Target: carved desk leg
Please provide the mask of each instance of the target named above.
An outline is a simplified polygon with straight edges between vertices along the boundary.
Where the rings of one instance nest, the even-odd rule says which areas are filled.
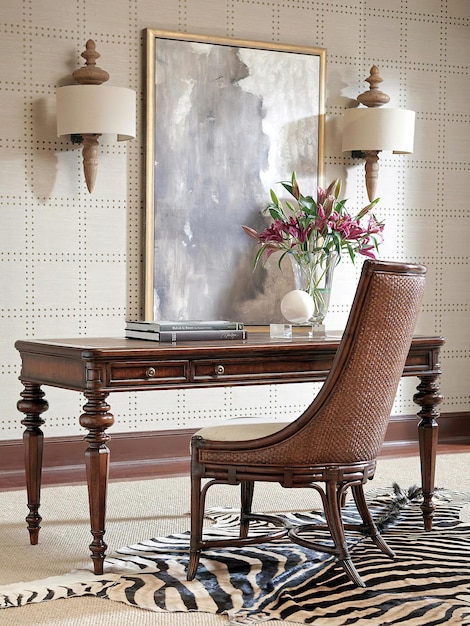
[[[417,415],[421,418],[418,427],[423,498],[422,508],[425,528],[428,531],[432,530],[432,524],[435,507],[432,500],[434,491],[435,471],[438,437],[438,424],[436,420],[439,416],[438,405],[443,399],[439,391],[439,374],[419,376],[421,382],[417,387],[418,393],[414,395],[413,399],[421,408]]]
[[[98,575],[103,574],[103,564],[107,546],[103,539],[105,532],[106,503],[109,465],[109,449],[105,444],[111,437],[104,431],[114,423],[113,415],[108,412],[110,407],[105,401],[109,394],[98,392],[84,392],[88,402],[83,407],[84,412],[80,418],[80,424],[90,432],[84,439],[88,442],[88,447],[85,453],[90,515],[91,529],[93,540],[89,547],[94,565],[94,573]]]
[[[46,422],[40,417],[42,413],[48,409],[48,402],[43,399],[45,394],[39,385],[24,381],[24,391],[20,394],[22,398],[17,404],[18,410],[26,415],[21,422],[26,429],[23,435],[25,460],[25,474],[29,513],[26,518],[30,539],[30,545],[38,544],[41,517],[39,513],[43,454],[43,433],[40,427]]]

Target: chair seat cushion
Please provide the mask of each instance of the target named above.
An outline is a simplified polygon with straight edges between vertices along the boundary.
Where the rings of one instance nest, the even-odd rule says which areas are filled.
[[[216,425],[203,428],[194,434],[206,440],[215,441],[244,441],[256,439],[270,435],[281,430],[291,423],[290,421],[273,421],[272,419],[249,417],[245,417],[228,420]]]

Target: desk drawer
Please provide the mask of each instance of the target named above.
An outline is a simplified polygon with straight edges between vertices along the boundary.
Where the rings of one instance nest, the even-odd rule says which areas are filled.
[[[197,360],[192,363],[192,378],[194,382],[210,382],[214,383],[219,382],[226,384],[235,383],[255,384],[261,380],[265,382],[283,382],[307,380],[324,380],[331,365],[331,359],[317,360],[299,358],[294,361],[280,358],[269,358],[251,359],[222,359],[215,361]]]
[[[189,379],[189,361],[170,360],[166,361],[124,362],[114,363],[110,364],[109,381],[112,385],[120,385],[127,386],[132,385],[151,386],[156,383],[161,384],[175,384],[187,382]]]

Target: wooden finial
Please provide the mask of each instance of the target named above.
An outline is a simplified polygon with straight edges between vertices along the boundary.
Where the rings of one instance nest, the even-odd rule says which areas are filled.
[[[95,42],[91,39],[86,42],[86,50],[80,55],[85,59],[86,64],[73,72],[73,76],[77,83],[81,85],[101,85],[109,79],[109,74],[104,70],[96,65],[96,60],[101,56],[96,50]],[[83,133],[81,136],[83,144],[83,151],[82,149],[84,173],[87,186],[90,193],[93,191],[96,179],[98,167],[98,162],[99,144],[98,140],[100,134]]]
[[[376,194],[378,180],[379,166],[379,162],[378,151],[365,151],[364,155],[365,161],[365,176],[366,188],[369,201],[371,202],[377,197]]]
[[[74,71],[72,75],[78,84],[87,85],[100,85],[109,79],[109,74],[104,70],[96,65],[96,61],[101,55],[96,51],[95,42],[91,39],[86,42],[86,50],[80,55],[86,60],[86,65]]]
[[[379,90],[378,86],[383,80],[379,74],[379,68],[374,65],[370,71],[370,75],[365,81],[369,83],[370,87],[369,91],[364,92],[357,97],[358,101],[365,106],[370,107],[378,107],[389,102],[390,98],[388,95]]]
[[[101,136],[98,134],[83,134],[83,147],[82,152],[84,172],[86,184],[89,192],[92,193],[96,180],[98,168],[99,145],[98,138]]]

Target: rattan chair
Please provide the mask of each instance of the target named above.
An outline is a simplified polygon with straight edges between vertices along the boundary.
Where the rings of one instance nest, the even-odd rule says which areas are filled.
[[[222,424],[204,428],[194,435],[191,442],[191,526],[190,555],[187,575],[188,581],[196,576],[201,550],[266,542],[286,534],[296,543],[335,555],[351,581],[359,586],[366,586],[351,560],[344,531],[357,527],[371,538],[380,550],[391,557],[395,556],[380,535],[369,511],[364,493],[364,484],[374,476],[377,456],[383,443],[390,414],[412,338],[423,295],[426,268],[417,265],[365,260],[347,325],[328,378],[310,405],[297,419],[283,422],[254,418],[228,420]],[[292,528],[278,527],[282,521],[274,516],[258,515],[251,512],[254,485],[256,481],[277,482],[287,488],[313,488],[321,494],[327,525],[302,525]],[[241,485],[241,520],[239,537],[231,539],[203,539],[203,524],[205,499],[208,488],[215,484]],[[341,513],[347,489],[350,489],[363,523],[359,525],[343,524]],[[255,519],[270,520],[274,525],[273,532],[261,537],[249,537],[249,522]],[[328,531],[329,541],[319,540],[315,533],[317,528]]]

